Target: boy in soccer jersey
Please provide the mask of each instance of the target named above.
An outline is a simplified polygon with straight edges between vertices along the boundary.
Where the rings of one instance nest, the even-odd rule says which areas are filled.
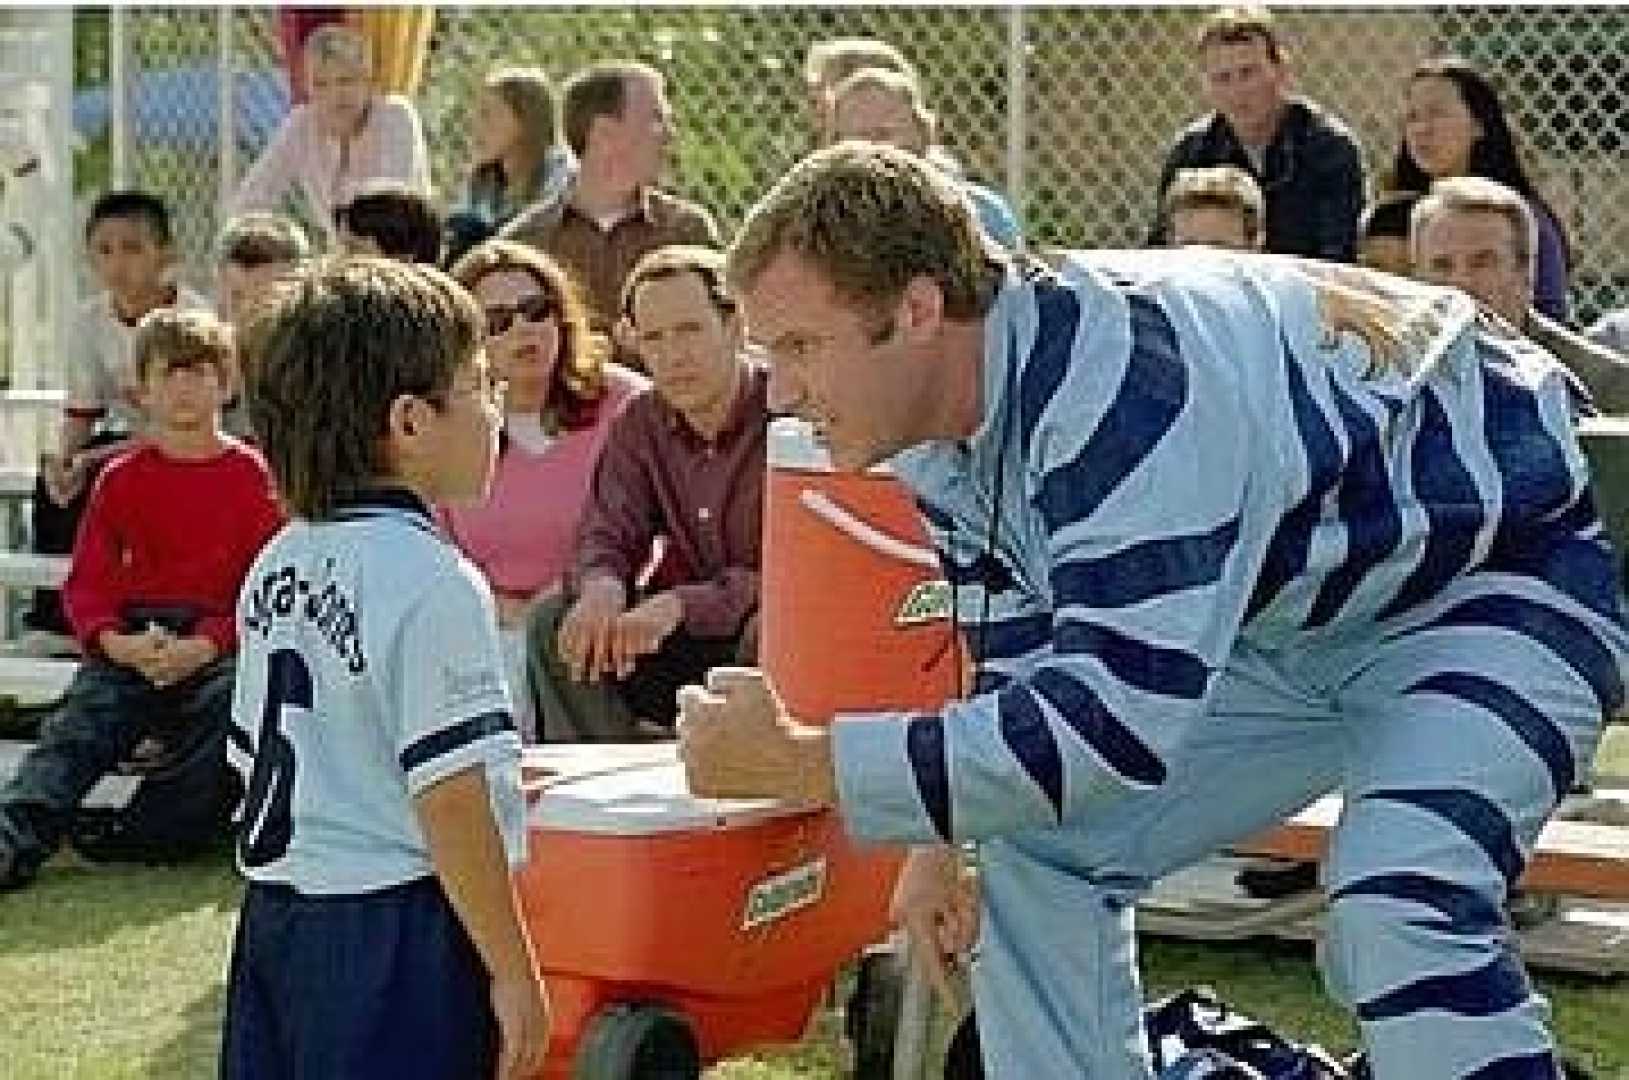
[[[251,561],[282,521],[268,471],[258,452],[220,433],[220,406],[232,382],[233,344],[230,329],[208,313],[161,309],[145,316],[135,334],[135,365],[151,438],[108,464],[93,488],[63,592],[70,621],[85,656],[61,705],[0,797],[0,886],[24,884],[61,841],[81,798],[116,764],[136,757],[152,769],[128,809],[97,836],[95,855],[161,859],[184,854],[223,835],[239,790],[223,759],[233,689],[236,597]],[[150,795],[169,804],[148,807]],[[162,836],[151,831],[162,818]]]
[[[229,756],[247,780],[238,863],[249,880],[232,959],[222,1062],[222,1077],[409,1077],[430,1080],[532,1076],[543,1064],[550,1016],[510,872],[526,857],[517,732],[511,718],[491,597],[478,570],[436,531],[431,505],[484,496],[494,466],[501,400],[480,352],[482,311],[461,287],[436,269],[366,257],[323,261],[277,287],[246,341],[246,395],[253,424],[293,520],[265,549],[246,581],[237,612],[243,647]]]
[[[818,423],[837,467],[858,470],[887,459],[915,493],[961,602],[960,615],[979,668],[971,698],[915,715],[840,717],[829,730],[796,724],[756,672],[720,672],[682,693],[681,746],[694,790],[707,795],[779,795],[836,806],[856,836],[918,845],[902,875],[895,910],[934,972],[969,946],[982,1056],[992,1076],[1149,1080],[1132,926],[1136,901],[1153,880],[1270,825],[1330,789],[1346,799],[1323,872],[1330,905],[1321,959],[1329,991],[1356,1015],[1373,1074],[1381,1080],[1555,1080],[1559,1071],[1545,1003],[1529,982],[1500,909],[1550,813],[1589,766],[1604,715],[1621,708],[1628,641],[1613,554],[1601,533],[1559,363],[1536,348],[1485,330],[1464,294],[1308,260],[1199,251],[1081,253],[1055,273],[985,249],[960,194],[928,167],[888,149],[848,143],[806,158],[751,212],[731,252],[731,282],[771,367],[771,406]],[[977,897],[961,873],[958,845],[977,846]]]

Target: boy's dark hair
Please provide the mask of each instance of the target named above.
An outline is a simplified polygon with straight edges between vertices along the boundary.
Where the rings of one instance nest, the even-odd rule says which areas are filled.
[[[96,200],[89,213],[85,228],[85,238],[88,244],[91,235],[99,224],[109,219],[132,219],[144,222],[158,245],[168,247],[174,240],[169,212],[164,202],[157,196],[142,190],[131,189],[106,192]]]
[[[1360,242],[1371,238],[1386,237],[1407,241],[1410,237],[1412,211],[1422,196],[1417,192],[1394,192],[1380,198],[1366,208],[1360,217],[1358,233]]]
[[[661,83],[663,75],[650,65],[633,61],[606,61],[597,63],[572,75],[562,87],[561,128],[569,148],[580,158],[585,151],[588,135],[594,120],[602,115],[619,118],[623,115],[627,96],[627,84],[634,79],[649,78]]]
[[[134,340],[134,356],[138,379],[145,381],[154,365],[162,365],[164,371],[203,364],[212,365],[223,378],[231,378],[234,352],[232,328],[212,313],[206,311],[159,308],[148,313],[138,323]]]
[[[384,446],[391,404],[404,394],[442,403],[458,371],[469,362],[483,339],[482,312],[472,296],[453,279],[432,266],[372,257],[326,258],[273,287],[268,303],[258,308],[243,343],[246,397],[252,425],[290,513],[313,521],[328,518],[340,499],[392,480]]]
[[[335,223],[354,235],[368,238],[377,243],[382,254],[392,258],[433,265],[439,264],[443,224],[441,214],[425,194],[399,181],[377,180],[364,185],[348,203],[337,207],[334,212]]]
[[[262,212],[250,212],[232,218],[223,226],[217,239],[217,264],[253,268],[273,264],[297,264],[310,256],[310,246],[307,236],[298,222],[281,214]]]

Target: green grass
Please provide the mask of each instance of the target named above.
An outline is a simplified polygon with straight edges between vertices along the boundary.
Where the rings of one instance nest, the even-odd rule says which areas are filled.
[[[0,1072],[9,1080],[194,1080],[214,1076],[226,963],[241,886],[223,859],[171,870],[91,866],[63,856],[50,865],[33,889],[0,897]],[[1151,996],[1199,983],[1214,986],[1233,1004],[1298,1037],[1343,1050],[1354,1042],[1350,1022],[1323,997],[1309,948],[1265,942],[1220,946],[1146,940],[1142,953]],[[1629,981],[1544,976],[1539,980],[1554,1005],[1556,1024],[1564,1046],[1605,1080],[1629,1080]],[[841,1075],[843,1057],[837,1014],[829,1011],[803,1045],[726,1062],[710,1072],[711,1080],[811,1080]],[[1629,730],[1618,728],[1602,752],[1601,773],[1629,778]]]

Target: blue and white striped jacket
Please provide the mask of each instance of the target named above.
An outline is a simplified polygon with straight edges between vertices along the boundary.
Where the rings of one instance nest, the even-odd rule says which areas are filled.
[[[1059,274],[1011,270],[985,322],[984,422],[969,440],[918,445],[892,463],[915,493],[959,596],[959,615],[979,668],[972,698],[902,724],[840,719],[833,737],[844,816],[857,836],[898,841],[965,840],[1084,819],[1093,806],[1165,779],[1167,754],[1204,709],[1215,678],[1240,640],[1280,650],[1379,634],[1421,619],[1427,602],[1461,589],[1481,618],[1512,618],[1494,586],[1479,600],[1477,575],[1524,574],[1586,616],[1555,630],[1554,649],[1572,654],[1608,709],[1623,698],[1617,573],[1596,517],[1559,367],[1542,352],[1476,330],[1473,305],[1458,293],[1400,284],[1433,328],[1400,363],[1377,370],[1357,335],[1327,333],[1307,265],[1286,259],[1188,251],[1074,255]]]

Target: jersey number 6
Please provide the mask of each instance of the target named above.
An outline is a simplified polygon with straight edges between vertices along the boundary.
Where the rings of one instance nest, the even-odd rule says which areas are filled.
[[[280,728],[285,707],[310,711],[313,706],[313,684],[308,667],[298,652],[281,648],[269,656],[263,710],[239,841],[240,860],[245,867],[261,867],[284,857],[291,839],[294,756],[291,745]]]

